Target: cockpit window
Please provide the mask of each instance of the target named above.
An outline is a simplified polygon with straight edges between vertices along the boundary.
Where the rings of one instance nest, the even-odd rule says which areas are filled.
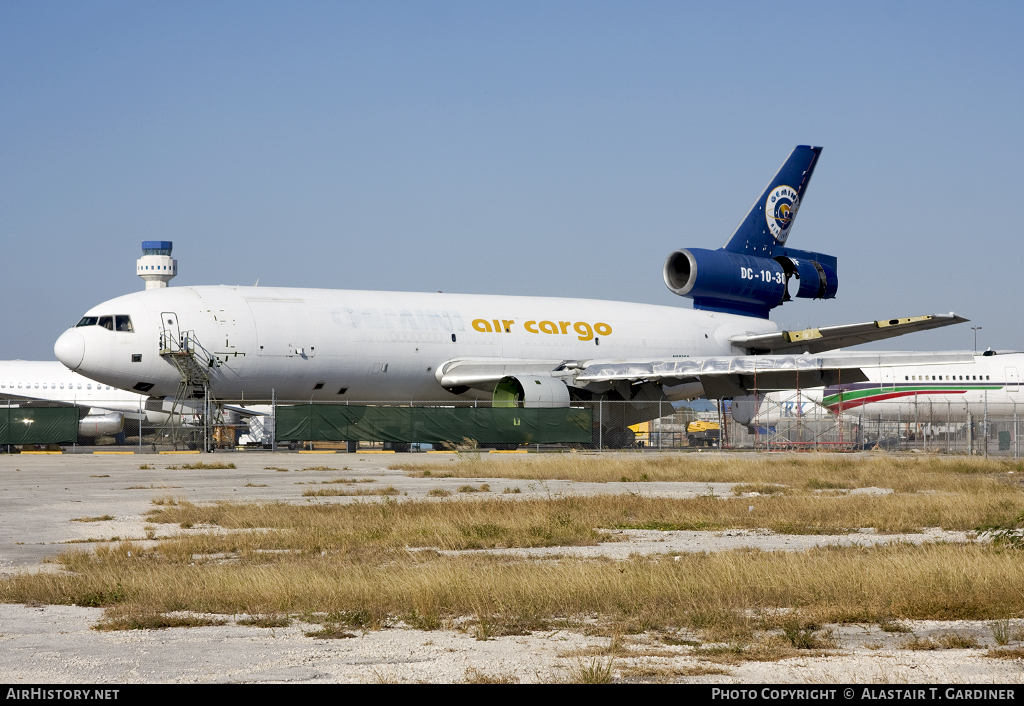
[[[81,327],[98,325],[112,331],[125,332],[135,332],[129,315],[118,315],[114,316],[87,316],[82,318],[75,327]]]

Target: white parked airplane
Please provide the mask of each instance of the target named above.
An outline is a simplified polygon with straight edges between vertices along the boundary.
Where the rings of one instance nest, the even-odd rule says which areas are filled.
[[[58,361],[0,361],[0,407],[14,406],[67,405],[81,408],[78,436],[88,439],[119,434],[123,429],[125,419],[145,420],[154,425],[163,425],[168,422],[173,402],[103,384],[74,372]],[[270,409],[265,407],[247,408],[228,407],[228,411],[248,416],[269,414]],[[188,410],[183,414],[177,414],[171,424],[187,426],[196,423],[196,415]]]
[[[805,385],[864,380],[856,354],[814,355],[824,351],[966,321],[954,314],[892,319],[800,331],[781,331],[767,318],[770,310],[792,297],[833,298],[838,285],[835,257],[786,247],[786,240],[821,150],[800,145],[791,154],[724,247],[714,251],[694,248],[673,253],[665,264],[664,278],[671,291],[694,300],[694,309],[578,299],[222,286],[163,288],[133,293],[96,305],[55,343],[55,354],[67,366],[105,384],[162,397],[177,394],[181,375],[172,360],[190,357],[208,374],[210,392],[217,400],[394,401],[488,398],[530,406],[568,406],[571,400],[624,400],[629,413],[603,422],[615,429],[660,415],[658,401],[706,396],[724,398],[748,395],[751,390],[791,389],[798,379]]]
[[[1024,393],[1021,389],[1020,379],[1024,369],[1024,353],[1000,353],[989,351],[982,354],[972,354],[965,362],[861,368],[868,381],[800,390],[800,400],[793,393],[775,392],[766,395],[768,404],[761,403],[761,412],[784,417],[811,414],[815,404],[835,414],[841,410],[844,415],[862,416],[867,419],[933,421],[937,423],[950,418],[963,420],[968,412],[980,420],[986,413],[991,417],[1011,418],[1018,414],[1024,414]],[[737,420],[745,424],[751,423],[748,411],[739,413]]]
[[[140,419],[146,417],[146,396],[102,384],[69,370],[58,361],[15,361],[0,361],[0,406],[27,406],[45,404],[73,405],[82,408],[84,412],[79,421],[79,436],[89,438],[117,434],[122,431],[125,418]]]

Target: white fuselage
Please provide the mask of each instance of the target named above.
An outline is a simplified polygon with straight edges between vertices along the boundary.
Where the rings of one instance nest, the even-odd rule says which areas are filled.
[[[1021,388],[1021,375],[1024,371],[1024,352],[986,356],[976,353],[972,363],[954,364],[929,364],[888,367],[862,368],[869,381],[843,386],[842,413],[872,419],[928,419],[943,420],[950,416],[962,419],[967,413],[997,417],[1011,417],[1019,413],[1024,414],[1024,392]],[[778,392],[767,395],[767,404],[762,404],[762,412],[785,417],[812,414],[814,405],[820,405],[836,414],[839,410],[838,388],[819,388],[799,391]]]
[[[9,400],[16,405],[20,399],[38,400],[58,402],[89,408],[91,414],[101,414],[107,411],[114,411],[137,417],[146,413],[146,396],[124,390],[108,384],[102,384],[70,370],[58,361],[0,361],[0,404]]]
[[[437,367],[453,359],[589,361],[742,354],[729,343],[731,335],[777,331],[775,323],[762,319],[681,308],[595,300],[503,296],[219,286],[155,289],[118,297],[90,309],[82,324],[63,333],[54,350],[67,366],[105,384],[157,396],[175,395],[180,378],[177,369],[160,355],[161,337],[193,340],[213,357],[214,366],[208,369],[212,392],[219,400],[270,400],[351,401],[455,400],[457,396],[440,386]],[[107,326],[90,324],[91,318],[109,322]]]

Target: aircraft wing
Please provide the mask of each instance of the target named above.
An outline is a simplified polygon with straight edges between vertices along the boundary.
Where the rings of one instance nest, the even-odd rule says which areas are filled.
[[[890,338],[908,333],[927,330],[969,321],[951,312],[947,314],[909,317],[817,328],[810,328],[798,331],[782,331],[760,334],[734,336],[729,340],[732,344],[748,351],[817,353]]]
[[[886,366],[963,363],[974,362],[971,353],[912,353],[841,352],[822,355],[762,355],[693,357],[664,360],[603,360],[575,361],[487,359],[455,359],[438,367],[437,380],[447,389],[457,391],[472,388],[490,391],[503,377],[520,375],[561,379],[568,386],[602,392],[610,389],[647,383],[674,386],[699,382],[705,395],[712,398],[726,398],[748,395],[755,391],[787,390],[868,381],[862,369]]]
[[[652,361],[592,362],[574,378],[577,386],[605,383],[627,382],[631,384],[650,382],[674,385],[698,381],[703,387],[705,395],[711,398],[724,398],[748,395],[755,391],[787,390],[802,387],[814,387],[867,381],[862,368],[914,364],[941,364],[974,362],[970,353],[835,353],[821,356],[805,355],[715,356],[674,359],[667,361]]]
[[[269,406],[264,405],[247,407],[236,405],[230,405],[224,404],[223,409],[237,413],[241,418],[248,418],[262,416],[267,416],[271,414]]]
[[[23,395],[5,393],[0,398],[0,405],[6,406],[11,404],[24,407],[61,407],[84,406],[87,410],[91,405],[76,405],[75,403],[67,401],[51,400],[35,397]]]

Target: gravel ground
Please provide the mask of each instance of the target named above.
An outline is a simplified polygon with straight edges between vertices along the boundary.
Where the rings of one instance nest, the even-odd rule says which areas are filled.
[[[354,634],[353,638],[324,640],[303,635],[319,626],[296,624],[287,628],[258,628],[235,625],[139,631],[99,632],[90,628],[101,618],[102,609],[80,607],[0,605],[0,670],[6,683],[278,683],[365,682],[456,683],[484,676],[493,679],[514,679],[522,683],[569,681],[579,666],[610,659],[591,655],[609,646],[609,639],[563,630],[479,641],[469,632],[447,629],[426,632],[400,627]],[[905,624],[914,634],[882,632],[877,625],[833,627],[839,645],[827,656],[799,657],[778,661],[719,664],[694,658],[691,647],[665,645],[649,635],[628,636],[624,650],[614,656],[613,668],[624,680],[717,683],[1020,683],[1024,669],[1021,660],[991,659],[984,648],[919,651],[900,648],[913,636],[924,638],[952,633],[975,637],[983,647],[993,645],[991,629],[984,623],[923,621]],[[712,666],[724,673],[687,676],[688,669]]]
[[[986,656],[995,643],[990,625],[977,622],[916,622],[903,625],[908,632],[884,632],[877,626],[829,626],[837,644],[827,653],[775,661],[724,664],[692,655],[693,647],[666,645],[653,635],[627,636],[624,651],[605,657],[610,640],[570,630],[477,640],[472,630],[461,631],[455,626],[428,632],[396,626],[343,639],[319,639],[303,634],[320,626],[294,624],[286,628],[256,628],[236,624],[234,615],[224,626],[102,633],[92,629],[103,613],[100,609],[66,606],[0,605],[0,671],[8,683],[383,682],[451,683],[484,678],[528,682],[572,681],[580,667],[612,660],[616,675],[624,680],[720,683],[800,682],[1015,683],[1024,680],[1024,661]],[[565,482],[532,483],[499,479],[414,479],[386,468],[395,456],[310,456],[245,453],[201,458],[237,464],[237,469],[189,471],[168,469],[169,465],[195,462],[199,457],[0,456],[0,574],[46,569],[43,560],[68,548],[67,542],[95,537],[144,538],[144,513],[154,496],[171,495],[200,503],[222,499],[307,501],[300,496],[310,479],[323,480],[327,474],[298,469],[323,464],[350,468],[413,497],[424,497],[431,488],[488,481],[496,490],[508,484],[522,488],[521,498],[538,495],[631,492],[688,497],[709,493],[728,495],[730,484],[637,483],[577,484]],[[631,554],[728,550],[742,547],[792,551],[833,544],[871,545],[883,542],[973,541],[968,534],[931,529],[919,534],[781,535],[765,530],[715,532],[622,530],[623,541],[588,547],[504,550],[511,554],[627,557]],[[952,633],[976,640],[978,649],[911,650],[904,647],[911,638],[937,638]],[[88,523],[71,520],[110,514],[115,519]]]

